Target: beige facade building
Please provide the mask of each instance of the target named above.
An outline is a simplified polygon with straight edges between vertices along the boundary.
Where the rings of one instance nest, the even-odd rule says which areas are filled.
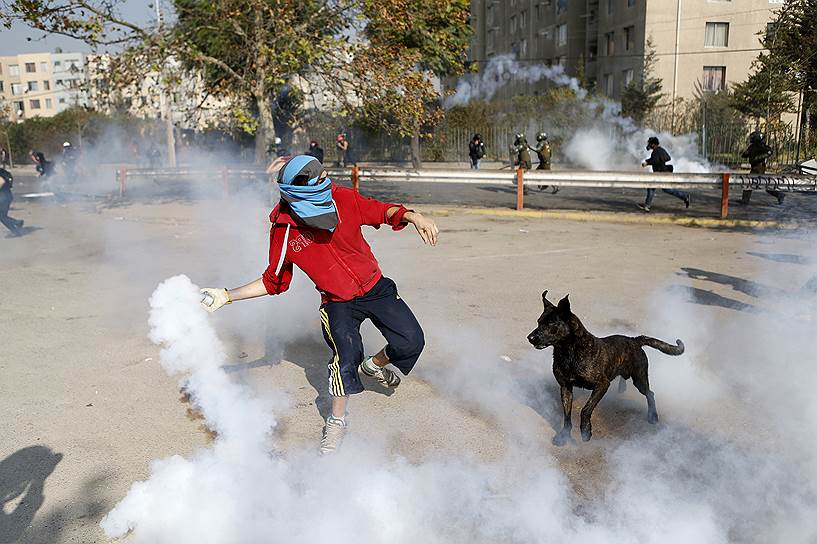
[[[472,24],[474,31],[470,59],[482,67],[496,55],[513,54],[520,62],[564,66],[568,74],[584,80],[612,98],[619,98],[627,83],[641,76],[647,39],[652,41],[657,57],[656,76],[662,79],[667,99],[695,97],[698,88],[704,91],[716,91],[732,83],[746,80],[751,64],[760,52],[759,34],[766,31],[776,9],[781,8],[782,0],[472,0]],[[548,81],[533,83],[509,83],[497,96],[505,98],[522,94],[537,94],[549,86]]]
[[[0,57],[0,109],[4,115],[12,120],[28,119],[34,117],[50,117],[70,107],[87,106],[87,101],[84,84],[87,79],[84,53],[60,53],[39,53]]]

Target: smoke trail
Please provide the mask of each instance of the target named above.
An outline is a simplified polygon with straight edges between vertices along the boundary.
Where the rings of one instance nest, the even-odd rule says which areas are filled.
[[[719,359],[710,394],[698,398],[696,383],[679,383],[673,367],[692,363],[651,354],[660,409],[682,403],[683,409],[664,412],[666,424],[657,428],[641,423],[644,433],[623,442],[595,437],[605,469],[593,486],[597,491],[586,499],[576,495],[550,456],[531,438],[543,429],[527,427],[514,403],[536,403],[542,383],[530,378],[543,376],[541,352],[525,357],[511,373],[497,366],[497,349],[448,332],[444,340],[455,349],[469,345],[480,346],[451,357],[449,366],[427,374],[437,388],[449,397],[473,400],[476,409],[496,419],[511,439],[504,457],[494,462],[481,461],[464,451],[455,456],[433,453],[416,465],[389,455],[384,445],[371,435],[348,441],[340,455],[324,459],[300,450],[277,455],[271,434],[276,422],[269,404],[259,400],[251,390],[232,381],[221,367],[227,359],[204,311],[198,307],[198,289],[183,275],[162,282],[151,298],[150,339],[162,345],[161,364],[171,374],[181,373],[210,426],[220,433],[214,444],[186,458],[175,456],[152,463],[150,479],[134,484],[127,495],[100,523],[108,537],[120,537],[130,532],[132,542],[158,544],[331,541],[340,544],[429,542],[526,543],[560,541],[569,543],[768,542],[783,536],[786,542],[810,542],[815,536],[814,434],[808,431],[785,457],[767,446],[777,439],[764,427],[759,441],[737,441],[715,423],[708,432],[700,428],[700,415],[711,415],[724,405],[746,410],[734,395],[764,398],[764,380],[776,373],[775,367],[752,367],[753,379],[733,379],[744,370],[745,360],[728,355],[736,331],[727,336],[684,310],[681,299],[664,300],[658,312],[664,322],[697,345],[708,346]],[[808,385],[812,382],[813,341],[775,329],[790,346],[788,371]],[[779,424],[781,415],[808,397],[807,392],[790,400],[773,397],[778,410],[765,413],[764,423]],[[813,410],[780,430],[815,429]],[[492,385],[486,395],[474,395],[477,383]],[[747,351],[762,352],[751,338],[744,338]],[[707,352],[690,347],[693,360],[704,359]],[[736,323],[741,338],[747,329]]]
[[[664,132],[660,133],[637,125],[631,118],[622,116],[620,103],[604,97],[590,96],[578,80],[565,74],[563,66],[522,65],[511,55],[501,55],[492,58],[479,74],[469,74],[460,79],[453,95],[446,100],[446,107],[463,105],[474,99],[491,100],[502,87],[511,82],[533,83],[546,79],[558,87],[568,88],[574,93],[578,107],[578,115],[571,117],[568,126],[529,127],[530,132],[546,129],[553,136],[558,136],[563,139],[562,158],[570,164],[585,169],[598,171],[613,170],[638,170],[641,162],[649,153],[644,149],[649,136],[658,136],[664,146],[671,154],[676,172],[704,173],[719,169],[698,155],[695,134],[677,136]]]

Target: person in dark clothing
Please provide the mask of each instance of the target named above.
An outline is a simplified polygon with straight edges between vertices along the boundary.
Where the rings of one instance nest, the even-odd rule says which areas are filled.
[[[304,155],[315,157],[323,165],[324,159],[324,151],[316,140],[311,140],[309,148]]]
[[[36,166],[36,170],[40,176],[47,176],[51,174],[51,162],[46,159],[43,153],[39,151],[31,150],[29,155]]]
[[[513,144],[510,146],[511,154],[513,161],[513,165],[524,170],[531,170],[532,165],[529,148],[524,133],[517,133],[515,137]]]
[[[345,167],[347,163],[347,155],[349,144],[344,133],[339,133],[336,138],[336,149],[337,159],[335,165],[339,167]]]
[[[62,171],[67,181],[73,181],[77,175],[76,171],[78,159],[78,151],[67,141],[63,143],[62,166]]]
[[[483,141],[481,135],[477,133],[472,138],[469,144],[469,155],[471,162],[471,169],[479,169],[480,160],[486,155],[485,146]]]
[[[12,194],[13,176],[5,168],[0,168],[0,221],[10,232],[12,237],[17,237],[22,235],[23,220],[18,220],[11,218],[8,214],[13,198]]]
[[[651,166],[653,172],[673,172],[673,166],[668,163],[672,160],[669,154],[660,144],[658,138],[653,136],[648,139],[648,143],[646,149],[651,151],[651,156],[642,162],[642,167]],[[671,189],[662,189],[662,191],[675,197],[683,201],[687,209],[690,204],[690,196],[687,192]],[[638,207],[648,213],[650,212],[650,208],[657,189],[647,189],[647,194],[644,204],[638,204]]]
[[[0,148],[0,167],[5,168],[7,168],[10,164],[10,157],[8,151],[4,148]]]
[[[742,157],[748,159],[750,166],[750,174],[766,174],[766,160],[773,154],[773,150],[765,143],[763,134],[758,131],[754,131],[749,136],[750,143],[747,149],[742,153]],[[784,202],[785,195],[782,191],[768,190],[766,192],[777,199],[780,205]],[[749,204],[752,193],[752,189],[747,189],[742,192],[741,204]]]
[[[546,132],[539,132],[536,137],[536,143],[532,148],[536,153],[539,159],[539,163],[536,169],[539,170],[551,170],[552,151],[548,140],[548,136]],[[554,186],[552,190],[553,195],[559,191],[559,186]],[[544,190],[548,188],[548,185],[539,185],[539,190]]]

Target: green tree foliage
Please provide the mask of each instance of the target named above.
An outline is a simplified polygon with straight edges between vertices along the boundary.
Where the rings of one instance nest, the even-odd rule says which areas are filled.
[[[768,27],[769,31],[762,36],[761,42],[768,52],[760,55],[755,63],[753,72],[749,79],[736,88],[736,104],[744,113],[755,117],[766,116],[767,108],[772,121],[781,112],[794,110],[792,94],[802,93],[802,125],[807,128],[807,145],[817,145],[817,24],[817,3],[812,0],[786,0]],[[771,81],[772,94],[769,101],[769,85]]]
[[[311,97],[337,108],[341,115],[353,114],[398,134],[417,134],[420,127],[439,119],[438,94],[432,76],[461,74],[469,35],[468,0],[431,0],[422,2],[403,0],[175,0],[173,23],[145,28],[119,17],[122,0],[0,0],[4,24],[13,19],[45,32],[61,34],[81,39],[94,47],[115,46],[121,51],[108,66],[111,89],[123,89],[140,81],[147,72],[165,71],[167,66],[176,63],[202,77],[207,93],[225,98],[236,107],[235,116],[245,128],[256,131],[256,156],[261,159],[268,142],[273,138],[276,107],[281,112],[280,120],[291,122],[300,103],[309,103]],[[165,76],[165,82],[172,83],[173,76]]]
[[[786,68],[778,57],[772,57],[762,52],[752,65],[752,72],[746,81],[737,83],[732,86],[733,95],[731,106],[747,117],[755,118],[756,125],[762,117],[770,120],[779,119],[783,113],[796,111],[790,83],[784,75]]]
[[[362,0],[362,13],[367,22],[363,31],[366,41],[365,45],[357,50],[352,67],[360,101],[359,113],[371,123],[395,134],[412,137],[412,163],[419,168],[419,140],[423,127],[435,124],[443,116],[434,77],[460,76],[465,70],[465,54],[471,31],[469,23],[470,5],[467,0],[428,0],[421,2],[410,0]]]
[[[295,78],[312,75],[331,76],[340,58],[336,58],[347,43],[341,34],[348,27],[351,4],[324,0],[277,1],[273,0],[173,0],[177,20],[170,32],[173,48],[191,70],[200,70],[204,75],[206,87],[211,93],[229,99],[238,98],[238,105],[254,109],[258,114],[256,137],[256,158],[263,161],[267,147],[274,136],[273,102]]]
[[[635,77],[625,88],[622,93],[621,103],[623,114],[630,117],[638,123],[642,122],[647,114],[651,112],[662,98],[662,81],[654,75],[655,65],[657,60],[656,51],[651,38],[647,38],[646,51],[643,63],[643,68],[640,77]]]

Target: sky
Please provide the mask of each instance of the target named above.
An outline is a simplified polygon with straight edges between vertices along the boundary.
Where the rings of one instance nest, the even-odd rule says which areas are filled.
[[[85,43],[68,37],[56,35],[47,35],[43,32],[21,24],[14,24],[10,30],[0,27],[0,56],[14,55],[23,53],[52,52],[58,47],[67,52],[80,51],[90,53],[91,49]],[[139,23],[153,24],[154,18],[154,9],[152,0],[121,0],[121,15],[126,20]],[[168,9],[166,2],[162,2],[161,6],[164,11]]]

